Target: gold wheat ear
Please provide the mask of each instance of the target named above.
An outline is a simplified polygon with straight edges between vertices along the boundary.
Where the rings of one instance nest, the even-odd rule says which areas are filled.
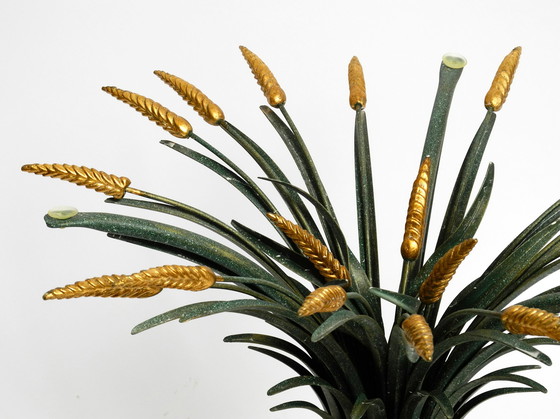
[[[274,107],[278,107],[286,103],[286,94],[280,86],[273,74],[268,67],[259,57],[244,46],[239,47],[255,78],[270,105]]]
[[[420,166],[418,174],[412,188],[406,220],[405,227],[405,231],[401,248],[401,254],[404,259],[409,260],[415,260],[419,255],[422,245],[424,236],[425,222],[427,207],[427,202],[430,173],[430,158],[426,157]]]
[[[126,189],[131,183],[130,179],[113,175],[94,169],[83,166],[64,164],[26,164],[20,169],[25,172],[32,173],[48,177],[56,178],[74,183],[103,193],[116,199],[120,199],[124,196]]]
[[[522,47],[516,47],[504,58],[497,71],[490,88],[485,97],[484,103],[487,109],[495,111],[499,111],[505,102],[508,94],[518,65],[522,50]]]
[[[339,310],[345,304],[347,297],[346,291],[341,286],[335,285],[329,285],[315,289],[305,299],[298,311],[298,316],[309,316],[321,312],[331,312]]]
[[[425,319],[422,315],[414,314],[403,321],[401,327],[408,342],[415,350],[420,357],[427,362],[431,362],[434,350],[432,331]]]
[[[350,275],[348,269],[338,261],[326,246],[319,240],[306,230],[277,214],[267,213],[268,218],[295,243],[302,252],[312,263],[322,276],[328,280],[333,280],[338,279],[350,281]]]
[[[122,276],[121,284],[126,286],[137,287],[156,287],[178,289],[192,291],[199,291],[207,289],[214,285],[216,281],[223,280],[209,268],[205,266],[164,265],[164,266],[147,269],[130,275]]]
[[[545,336],[560,341],[560,318],[556,315],[547,311],[535,308],[526,307],[521,305],[514,305],[504,310],[501,315],[501,319],[505,329],[514,334]]]
[[[437,261],[429,275],[419,288],[419,297],[423,304],[432,304],[440,300],[448,284],[454,275],[462,261],[467,257],[478,241],[472,238],[464,241],[455,246],[447,252]]]
[[[163,71],[157,70],[153,72],[163,81],[172,88],[208,123],[212,125],[217,125],[225,119],[224,114],[220,107],[213,102],[201,91],[193,85],[178,77]]]
[[[169,110],[160,104],[148,98],[138,94],[120,89],[113,86],[106,86],[101,89],[119,100],[129,105],[155,123],[160,126],[174,136],[180,138],[185,138],[189,137],[192,131],[192,127],[188,121]]]
[[[348,67],[349,95],[349,102],[351,107],[356,110],[365,108],[367,100],[366,95],[366,89],[363,71],[362,67],[357,57],[354,56],[351,60]]]

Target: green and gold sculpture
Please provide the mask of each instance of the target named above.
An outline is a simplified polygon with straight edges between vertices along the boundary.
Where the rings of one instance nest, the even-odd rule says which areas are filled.
[[[263,320],[290,337],[297,345],[281,338],[260,334],[227,335],[225,342],[251,343],[250,348],[286,364],[295,374],[268,390],[270,396],[300,386],[311,386],[317,396],[315,401],[293,401],[274,406],[273,411],[297,408],[309,409],[323,418],[462,418],[480,403],[495,396],[520,392],[546,392],[543,386],[517,372],[540,367],[536,365],[511,366],[472,378],[498,357],[516,350],[547,366],[552,360],[536,347],[559,343],[560,286],[518,302],[520,294],[560,267],[560,200],[553,204],[506,247],[484,271],[444,307],[440,305],[447,284],[478,241],[474,237],[489,201],[494,179],[494,164],[488,164],[481,186],[469,206],[475,180],[497,114],[507,97],[522,49],[517,47],[503,60],[484,101],[486,113],[461,166],[433,252],[425,247],[427,235],[437,231],[429,227],[446,124],[453,92],[466,62],[461,56],[443,56],[437,93],[416,179],[413,183],[401,249],[403,265],[399,290],[385,290],[380,282],[372,169],[365,110],[366,92],[362,66],[355,56],[348,65],[349,103],[355,114],[354,141],[359,253],[355,254],[347,242],[312,159],[286,108],[286,94],[264,62],[246,47],[240,49],[271,107],[260,108],[289,150],[301,174],[304,188],[289,180],[270,154],[227,120],[222,110],[195,86],[167,72],[155,71],[157,76],[176,91],[209,124],[221,127],[255,160],[265,177],[258,181],[235,164],[227,150],[219,150],[195,134],[189,122],[149,98],[111,86],[102,90],[126,103],[179,139],[181,143],[165,140],[161,143],[201,164],[236,188],[271,223],[277,234],[272,238],[234,220],[229,224],[201,210],[175,200],[131,187],[131,180],[86,167],[64,164],[26,164],[23,171],[65,180],[111,195],[107,202],[164,213],[197,223],[225,238],[227,245],[193,232],[159,222],[108,213],[67,212],[44,216],[49,228],[84,227],[107,232],[109,237],[169,253],[194,262],[195,266],[168,265],[124,275],[103,275],[51,290],[44,295],[45,300],[87,296],[144,298],[154,296],[166,288],[195,291],[217,288],[239,293],[240,299],[200,302],[173,309],[134,326],[133,335],[172,320],[184,321],[223,312],[243,313]],[[395,318],[382,319],[380,304],[382,299],[395,305]],[[267,196],[259,186],[267,181],[274,185],[279,196]],[[280,214],[273,201],[280,197],[290,213]],[[384,334],[384,322],[391,322],[389,337]],[[197,143],[205,153],[188,148]],[[486,384],[501,384],[485,391]]]

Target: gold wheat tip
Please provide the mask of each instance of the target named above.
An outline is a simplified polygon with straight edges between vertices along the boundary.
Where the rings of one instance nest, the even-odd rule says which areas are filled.
[[[485,97],[485,107],[490,110],[499,111],[505,102],[518,65],[522,49],[521,47],[516,47],[505,57],[499,67],[488,92]]]
[[[425,304],[432,304],[440,300],[447,286],[461,263],[468,255],[477,243],[477,240],[472,238],[464,241],[455,246],[447,252],[437,261],[429,275],[420,287],[419,294],[420,300]]]
[[[245,47],[240,45],[240,49],[253,74],[265,96],[269,104],[274,107],[282,106],[286,101],[286,97],[285,93],[266,64],[255,54]]]
[[[418,174],[413,186],[410,199],[405,226],[405,231],[403,241],[401,247],[401,254],[404,259],[409,260],[414,260],[418,257],[422,244],[424,233],[425,221],[427,206],[428,189],[430,173],[430,158],[426,157],[420,166]]]
[[[59,179],[68,181],[103,193],[116,199],[120,199],[124,196],[127,187],[130,183],[129,179],[125,177],[119,177],[94,169],[80,166],[65,164],[27,164],[21,167],[22,171]]]
[[[347,298],[346,291],[341,286],[335,285],[331,285],[318,288],[309,294],[305,299],[298,311],[298,315],[302,317],[305,316],[309,316],[321,312],[331,312],[336,311],[342,307],[345,303]]]
[[[560,318],[556,315],[547,311],[535,308],[531,308],[520,305],[515,305],[506,309],[502,312],[501,319],[505,329],[514,334],[532,335],[539,336],[545,336],[560,341]]]
[[[348,67],[349,95],[349,102],[352,109],[356,110],[365,108],[367,99],[366,96],[366,92],[365,81],[362,67],[357,57],[354,56],[351,60]]]
[[[144,298],[158,294],[164,288],[198,291],[209,288],[217,281],[222,280],[213,271],[204,266],[165,265],[160,267],[152,268],[129,275],[107,275],[88,279],[48,291],[43,297],[46,300],[75,298],[89,296],[112,297]]]
[[[112,86],[106,86],[101,89],[119,100],[129,105],[155,123],[160,126],[174,136],[180,138],[188,138],[192,131],[192,127],[188,121],[172,112],[160,104],[150,99],[138,94],[120,89]]]
[[[163,81],[172,88],[208,123],[212,125],[217,125],[225,119],[224,114],[219,106],[212,102],[209,98],[193,85],[178,77],[162,71],[157,70],[153,72]]]
[[[345,266],[340,263],[323,243],[306,230],[277,214],[269,213],[267,215],[279,229],[283,231],[299,248],[302,252],[312,263],[322,276],[329,280],[339,279],[350,281],[350,277],[349,272]]]
[[[428,324],[422,315],[415,314],[410,316],[405,320],[403,322],[401,326],[407,341],[414,349],[419,356],[427,362],[431,362],[434,349],[432,332]]]

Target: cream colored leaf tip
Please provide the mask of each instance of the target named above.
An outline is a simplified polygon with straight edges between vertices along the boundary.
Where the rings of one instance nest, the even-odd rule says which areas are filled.
[[[51,208],[48,212],[48,215],[53,218],[62,220],[71,218],[78,214],[78,210],[74,207],[68,206],[59,206]]]
[[[467,59],[463,56],[459,54],[455,53],[447,53],[443,55],[442,60],[443,64],[450,68],[455,69],[460,69],[466,66],[467,62]]]

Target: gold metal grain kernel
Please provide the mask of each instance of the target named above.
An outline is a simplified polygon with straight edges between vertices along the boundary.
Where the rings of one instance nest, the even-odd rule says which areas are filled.
[[[430,158],[426,157],[420,166],[418,174],[412,188],[406,220],[405,227],[405,231],[401,248],[401,254],[404,259],[409,260],[415,260],[419,255],[424,236],[425,223],[430,172]]]
[[[192,127],[188,121],[169,110],[160,104],[150,99],[138,94],[120,89],[113,86],[106,86],[101,89],[119,100],[129,105],[155,123],[160,126],[174,136],[180,138],[188,138],[192,131]]]
[[[434,350],[433,337],[431,329],[423,316],[418,314],[413,314],[403,321],[401,327],[409,344],[412,346],[420,357],[427,362],[431,362]]]
[[[560,318],[553,313],[544,310],[518,305],[514,305],[502,311],[501,319],[505,329],[514,334],[532,335],[539,336],[545,336],[560,341]]]
[[[350,275],[348,269],[338,261],[326,246],[319,240],[306,230],[277,214],[269,213],[267,215],[279,229],[283,231],[299,248],[302,252],[312,263],[322,276],[328,280],[334,280],[336,279],[347,280],[350,285]]]
[[[226,118],[220,107],[213,102],[203,93],[193,85],[178,77],[163,71],[157,70],[153,72],[163,81],[172,88],[208,123],[212,125],[217,125]]]
[[[341,308],[345,304],[347,297],[346,291],[341,286],[335,285],[331,285],[318,288],[311,292],[305,299],[298,311],[298,316],[309,316],[321,312],[331,312],[336,311]]]
[[[125,177],[119,177],[94,169],[83,166],[64,164],[27,164],[21,167],[22,171],[59,179],[68,181],[103,193],[116,199],[120,199],[124,196],[127,187],[131,181]]]
[[[240,49],[253,74],[265,96],[269,104],[274,107],[278,107],[286,102],[286,97],[285,93],[268,67],[259,57],[244,46],[239,46]]]
[[[348,67],[349,95],[349,102],[352,109],[356,110],[365,108],[367,99],[366,94],[365,80],[363,73],[363,69],[357,57],[355,55],[351,60]]]
[[[522,49],[521,47],[516,47],[504,58],[497,71],[490,88],[485,97],[485,107],[490,110],[499,111],[505,102],[518,65]]]
[[[454,275],[459,266],[468,255],[477,243],[477,240],[471,238],[462,242],[455,246],[443,255],[435,264],[430,274],[422,284],[419,290],[419,297],[423,304],[432,304],[440,300],[448,284]]]

